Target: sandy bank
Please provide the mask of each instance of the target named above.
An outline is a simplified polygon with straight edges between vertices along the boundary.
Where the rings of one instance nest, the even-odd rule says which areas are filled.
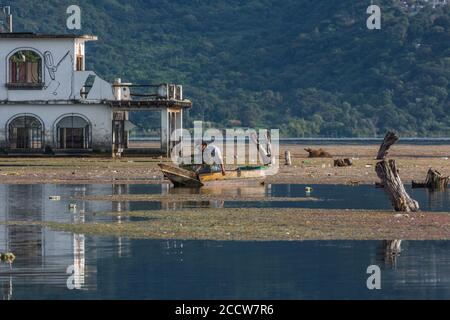
[[[170,161],[165,159],[146,157],[115,159],[106,158],[0,158],[0,183],[10,184],[39,183],[53,183],[57,184],[66,183],[74,184],[115,183],[119,184],[166,183],[157,165],[160,161]],[[375,145],[339,145],[321,146],[299,145],[285,145],[280,147],[281,155],[286,150],[291,150],[293,157],[293,167],[280,166],[279,174],[266,178],[269,183],[341,184],[356,182],[363,184],[372,184],[378,180],[374,171],[375,162],[374,158],[379,147]],[[430,165],[444,174],[450,174],[450,146],[437,146],[395,145],[390,153],[391,157],[397,159],[402,179],[406,183],[410,183],[412,179],[423,180]],[[323,148],[331,153],[336,157],[349,157],[354,158],[354,166],[345,168],[333,168],[333,159],[308,159],[304,147]]]

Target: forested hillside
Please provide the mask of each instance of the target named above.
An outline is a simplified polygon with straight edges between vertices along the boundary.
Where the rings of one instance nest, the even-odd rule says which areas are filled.
[[[324,136],[329,137],[382,135],[388,129],[394,129],[407,136],[450,136],[450,6],[427,6],[418,12],[409,12],[391,0],[373,1],[382,8],[382,30],[370,30],[366,29],[366,10],[371,1],[349,0],[186,0],[182,1],[166,0],[79,0],[82,11],[83,33],[92,33],[99,36],[100,40],[88,46],[88,67],[109,81],[118,76],[128,82],[175,82],[184,84],[185,95],[195,103],[187,121],[204,120],[220,127],[231,126],[281,128],[283,136],[307,137]],[[55,0],[16,0],[0,2],[12,6],[16,31],[52,32],[65,33],[65,8],[75,2]]]

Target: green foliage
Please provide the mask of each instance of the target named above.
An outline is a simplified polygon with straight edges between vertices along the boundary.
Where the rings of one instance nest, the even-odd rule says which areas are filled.
[[[187,121],[204,120],[220,127],[239,120],[243,126],[281,128],[283,136],[370,136],[383,135],[387,129],[393,129],[404,135],[415,136],[431,136],[450,134],[449,88],[450,70],[450,6],[433,9],[430,5],[417,13],[409,14],[396,5],[400,1],[384,0],[376,1],[382,8],[382,30],[367,30],[366,25],[368,1],[341,0],[327,1],[305,0],[215,0],[211,1],[139,0],[120,1],[114,0],[86,0],[81,3],[83,32],[99,35],[100,40],[87,46],[88,67],[110,81],[116,76],[131,82],[175,82],[184,84],[185,95],[194,102],[194,108],[189,113]],[[49,0],[45,1],[15,0],[2,2],[12,5],[17,31],[53,32],[65,33],[65,9],[72,1]]]

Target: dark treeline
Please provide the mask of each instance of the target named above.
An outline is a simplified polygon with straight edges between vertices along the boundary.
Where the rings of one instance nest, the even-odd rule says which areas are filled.
[[[366,25],[368,1],[344,0],[209,0],[176,1],[172,0],[81,0],[83,32],[97,34],[101,40],[88,46],[88,67],[109,81],[120,75],[125,81],[140,82],[174,82],[184,84],[185,94],[195,103],[186,120],[203,120],[220,127],[257,127],[280,128],[283,136],[307,137],[380,136],[391,128],[407,136],[444,136],[450,134],[449,82],[450,76],[450,6],[434,8],[427,6],[418,12],[409,12],[400,6],[400,1],[373,1],[382,7],[382,30],[367,30]],[[12,5],[17,31],[65,32],[65,9],[72,1],[49,0],[45,1],[16,0],[1,2]],[[145,123],[145,117],[138,122]]]

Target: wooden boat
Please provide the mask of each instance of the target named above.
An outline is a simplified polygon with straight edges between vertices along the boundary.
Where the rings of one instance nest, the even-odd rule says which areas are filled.
[[[205,185],[210,185],[220,183],[239,182],[260,180],[265,178],[268,167],[260,166],[262,167],[240,167],[235,170],[227,171],[225,176],[221,172],[207,173],[203,173],[197,176],[195,172],[180,168],[175,166],[164,164],[159,164],[160,167],[165,177],[171,181],[176,187],[184,186],[185,187],[201,187]]]

